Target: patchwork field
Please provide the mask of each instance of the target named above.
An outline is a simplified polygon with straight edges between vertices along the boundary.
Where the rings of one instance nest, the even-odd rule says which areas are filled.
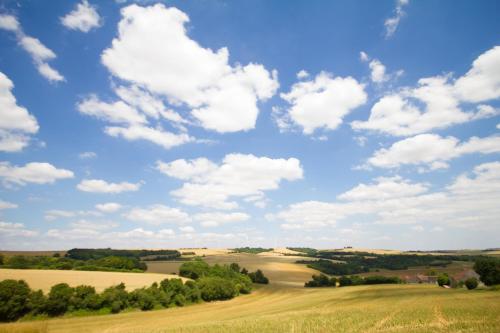
[[[235,262],[250,271],[261,269],[270,280],[272,284],[278,284],[299,286],[303,286],[304,282],[310,280],[312,274],[317,274],[318,272],[303,265],[294,264],[296,260],[303,259],[303,257],[285,256],[266,252],[257,255],[244,253],[219,253],[206,256],[202,259],[210,264],[229,264]],[[178,271],[182,261],[155,261],[153,262],[148,262],[148,272],[155,273],[171,274]]]
[[[53,285],[64,282],[72,286],[82,285],[82,284],[94,286],[97,291],[101,291],[110,286],[123,282],[129,290],[151,285],[154,281],[158,282],[166,278],[179,278],[175,275],[148,273],[133,273],[111,272],[80,271],[68,270],[47,270],[13,269],[0,269],[0,281],[6,279],[25,280],[33,290],[41,289],[47,293]]]
[[[500,292],[479,290],[473,291],[445,289],[427,285],[402,285],[366,286],[320,289],[313,289],[271,286],[261,288],[249,295],[238,297],[232,300],[150,312],[134,312],[115,315],[60,319],[37,322],[8,324],[0,325],[0,332],[106,332],[110,333],[127,332],[285,332],[450,332],[472,332],[491,333],[500,331]]]

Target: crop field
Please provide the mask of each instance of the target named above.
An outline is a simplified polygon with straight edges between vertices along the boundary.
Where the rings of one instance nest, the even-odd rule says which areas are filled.
[[[238,297],[232,300],[150,312],[134,312],[111,315],[88,317],[54,319],[46,321],[8,324],[0,325],[0,332],[114,332],[247,332],[432,332],[472,332],[491,333],[500,331],[500,292],[477,290],[473,291],[445,289],[429,285],[395,285],[313,289],[274,286],[270,285],[257,290],[249,295]]]
[[[262,253],[257,255],[245,253],[218,253],[213,255],[208,255],[202,259],[212,265],[216,263],[221,264],[229,264],[234,262],[251,271],[261,269],[270,280],[272,284],[282,284],[299,286],[303,286],[304,282],[310,280],[312,274],[317,274],[318,272],[303,265],[294,264],[296,260],[302,259],[302,257],[288,256],[284,256],[274,253]],[[147,263],[148,267],[148,272],[155,273],[171,274],[178,271],[182,261],[154,261]]]
[[[71,286],[75,286],[84,284],[94,286],[97,291],[101,291],[110,286],[123,282],[129,290],[151,285],[154,281],[158,282],[166,278],[179,278],[175,275],[147,273],[133,273],[111,272],[82,271],[70,270],[42,270],[20,269],[0,269],[0,281],[6,279],[25,280],[33,290],[41,289],[45,292],[48,292],[52,286],[58,283],[67,283]]]

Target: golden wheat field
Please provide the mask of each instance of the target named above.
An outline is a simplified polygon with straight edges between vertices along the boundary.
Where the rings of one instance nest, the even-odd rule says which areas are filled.
[[[61,332],[105,332],[109,333],[170,332],[364,332],[470,332],[492,333],[500,331],[500,292],[480,290],[473,291],[444,289],[428,285],[406,285],[364,286],[337,288],[313,289],[274,286],[270,285],[259,289],[248,295],[238,297],[232,300],[149,312],[134,312],[111,315],[88,317],[55,319],[37,322],[6,324],[0,325],[0,332]]]
[[[83,285],[90,285],[95,287],[97,291],[101,291],[110,286],[124,282],[128,290],[131,290],[151,285],[154,282],[158,282],[166,278],[179,278],[175,275],[148,273],[133,273],[111,272],[82,271],[70,270],[45,270],[23,269],[0,269],[0,281],[6,279],[25,280],[31,288],[36,290],[40,289],[47,293],[53,285],[64,282],[72,286]]]

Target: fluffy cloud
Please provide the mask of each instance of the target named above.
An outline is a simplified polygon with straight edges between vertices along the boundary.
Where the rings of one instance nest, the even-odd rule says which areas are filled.
[[[211,212],[207,213],[199,213],[194,216],[194,220],[199,221],[202,226],[207,227],[215,227],[220,226],[226,224],[247,221],[250,217],[248,214],[239,212],[226,213],[218,212]]]
[[[124,214],[124,217],[130,220],[138,222],[142,222],[154,225],[167,224],[182,224],[189,223],[191,219],[188,214],[183,211],[179,209],[157,204],[158,205],[153,205],[146,208],[135,208]]]
[[[73,178],[74,176],[73,172],[65,169],[59,169],[48,163],[32,162],[28,163],[24,166],[14,166],[7,162],[0,162],[0,178],[2,178],[3,183],[7,185],[14,184],[23,186],[28,183],[45,184],[53,183],[57,180],[62,179]]]
[[[9,15],[0,15],[0,28],[15,33],[17,39],[19,44],[32,58],[40,74],[51,82],[64,81],[64,77],[56,70],[51,67],[47,62],[56,58],[56,54],[42,43],[36,38],[26,35],[23,30],[16,17]]]
[[[264,196],[264,191],[277,189],[282,180],[292,181],[302,178],[303,171],[299,160],[294,158],[284,159],[273,159],[266,157],[257,157],[253,155],[231,154],[225,156],[222,163],[218,165],[206,159],[184,160],[176,160],[168,163],[158,162],[157,169],[171,177],[181,179],[186,181],[181,188],[175,190],[170,193],[186,205],[197,205],[220,209],[232,209],[238,207],[237,203],[229,200],[235,197],[241,197]]]
[[[257,101],[263,101],[273,96],[278,87],[276,71],[271,73],[261,65],[252,63],[245,66],[229,64],[229,53],[226,47],[215,51],[201,46],[187,35],[185,24],[190,20],[185,13],[175,8],[168,8],[161,4],[148,7],[133,5],[121,9],[122,17],[118,28],[119,34],[113,41],[111,46],[102,53],[102,62],[114,75],[132,84],[146,88],[150,92],[164,96],[172,105],[185,105],[192,110],[191,114],[204,128],[223,133],[253,129],[259,112],[257,105]]]
[[[16,204],[5,201],[4,201],[0,199],[0,210],[9,209],[13,209],[18,207],[18,205]]]
[[[38,235],[38,232],[31,230],[27,229],[22,223],[15,223],[0,221],[0,239],[4,239],[4,238],[8,239],[11,237],[33,237]]]
[[[80,182],[77,187],[80,191],[96,193],[119,193],[133,191],[138,191],[143,183],[131,183],[127,182],[115,183],[109,183],[103,180],[95,179],[85,179]]]
[[[396,6],[394,10],[394,16],[391,17],[385,20],[384,25],[386,30],[385,33],[386,38],[389,38],[393,36],[396,31],[401,20],[406,14],[404,10],[404,7],[409,4],[409,0],[396,0]]]
[[[141,126],[119,127],[112,126],[106,127],[105,132],[109,135],[115,137],[122,137],[127,140],[131,141],[140,140],[147,140],[163,147],[167,149],[190,142],[194,141],[194,138],[185,133],[176,134],[171,132],[165,131],[160,128],[154,128],[145,126]]]
[[[364,90],[364,86],[351,77],[333,77],[330,73],[322,72],[312,80],[295,83],[292,87],[290,92],[279,95],[292,106],[286,111],[288,120],[303,128],[304,134],[312,134],[317,128],[325,128],[331,130],[336,129],[342,122],[344,117],[354,109],[362,105],[366,102],[367,96]]]
[[[500,97],[500,46],[496,46],[482,54],[473,62],[472,67],[467,73],[456,81],[455,88],[461,100],[469,102],[483,102],[488,100],[497,99]]]
[[[82,3],[76,5],[75,9],[60,19],[62,24],[69,29],[74,30],[79,30],[83,32],[89,32],[91,29],[99,27],[101,24],[101,20],[99,15],[95,7],[89,4],[87,0],[83,0]]]
[[[143,124],[147,122],[146,117],[127,104],[121,101],[119,101],[112,103],[101,102],[96,96],[92,95],[77,104],[78,111],[84,114],[96,117],[96,118],[107,121],[111,123],[124,124]]]
[[[448,186],[440,191],[429,193],[427,184],[414,183],[399,178],[390,186],[380,186],[380,183],[388,183],[377,179],[374,184],[359,186],[339,196],[346,202],[327,202],[311,201],[296,203],[277,213],[268,215],[267,218],[272,221],[280,221],[283,229],[294,230],[318,228],[335,225],[339,221],[352,217],[364,216],[368,223],[401,225],[406,224],[423,224],[434,225],[433,230],[438,230],[444,226],[453,227],[472,227],[486,229],[495,226],[500,216],[500,207],[497,202],[500,194],[500,162],[480,164],[474,168],[472,177],[468,174],[461,175]],[[394,195],[394,190],[397,186],[406,192],[403,196]],[[352,195],[356,192],[362,196]]]
[[[94,217],[103,215],[99,212],[95,211],[78,210],[74,211],[64,210],[53,209],[45,212],[44,217],[45,220],[49,221],[53,221],[62,218],[70,218],[80,216],[92,216]]]
[[[448,168],[447,160],[448,161],[466,154],[478,153],[487,154],[500,152],[500,136],[492,136],[483,138],[473,137],[467,141],[460,143],[459,139],[451,136],[447,137],[442,137],[435,134],[422,134],[409,138],[394,143],[391,147],[378,150],[368,160],[368,164],[372,166],[384,168],[394,168],[405,164],[414,165],[425,165],[432,169]]]
[[[417,195],[425,192],[429,189],[425,184],[417,183],[412,183],[398,176],[389,178],[381,177],[375,179],[376,184],[365,184],[361,183],[352,189],[338,196],[338,199],[350,201],[367,200],[388,199],[400,197],[405,197]]]
[[[483,104],[477,106],[477,111],[462,111],[461,104],[467,102],[482,102],[500,98],[500,75],[497,69],[500,62],[500,47],[497,46],[481,55],[474,62],[472,68],[468,73],[454,81],[450,75],[430,77],[420,79],[416,87],[404,88],[383,97],[373,105],[369,119],[365,121],[355,121],[351,124],[354,129],[359,130],[363,129],[377,131],[397,136],[408,136],[427,132],[436,129],[443,128],[473,120],[491,117],[499,114],[499,110]]]
[[[0,71],[0,108],[2,111],[0,114],[0,151],[11,152],[20,151],[29,144],[30,139],[29,134],[37,133],[39,127],[37,121],[34,116],[29,113],[26,108],[18,105],[15,97],[12,92],[14,85],[10,79]]]
[[[117,211],[121,209],[122,207],[122,205],[113,202],[109,202],[109,203],[98,204],[94,207],[98,210],[105,213],[112,213]]]

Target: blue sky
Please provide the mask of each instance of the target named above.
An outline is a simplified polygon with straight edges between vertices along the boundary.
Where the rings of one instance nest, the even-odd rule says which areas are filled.
[[[500,222],[500,42],[499,3],[492,1],[397,1],[254,1],[250,2],[202,1],[129,2],[3,1],[0,5],[0,245],[2,249],[60,249],[89,246],[134,247],[162,247],[309,246],[328,249],[345,246],[410,249],[499,247]]]

